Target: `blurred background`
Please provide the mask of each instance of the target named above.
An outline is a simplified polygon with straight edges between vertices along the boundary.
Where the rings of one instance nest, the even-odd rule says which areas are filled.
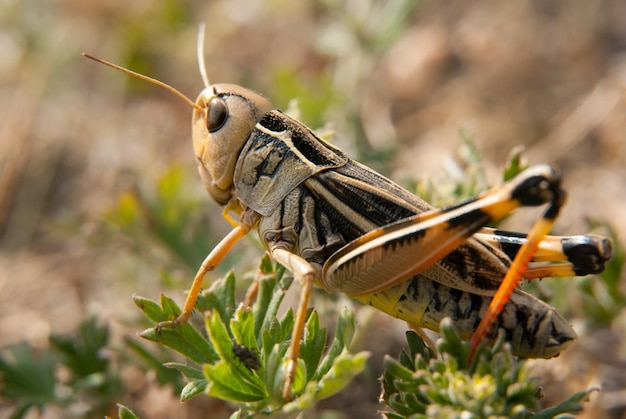
[[[510,151],[521,146],[529,163],[555,163],[563,170],[569,201],[554,230],[558,234],[598,233],[615,235],[619,246],[626,231],[626,3],[619,0],[582,1],[472,2],[341,0],[290,1],[280,0],[148,1],[0,0],[0,351],[4,359],[11,359],[9,348],[20,348],[37,359],[49,349],[49,336],[72,334],[90,317],[109,332],[99,354],[117,367],[114,386],[100,410],[115,416],[115,402],[125,403],[146,417],[197,417],[212,402],[198,399],[180,406],[175,392],[132,360],[135,334],[147,326],[130,298],[134,294],[156,299],[163,290],[180,302],[200,261],[230,228],[198,179],[190,138],[190,107],[167,91],[82,58],[83,51],[168,83],[194,99],[203,87],[196,58],[198,23],[206,23],[205,54],[210,81],[238,83],[263,93],[282,109],[291,109],[310,127],[335,134],[330,139],[351,156],[441,205],[451,196],[437,189],[464,181],[469,174],[480,180],[479,188],[497,184]],[[537,364],[548,403],[597,384],[605,391],[594,395],[582,417],[626,417],[625,287],[620,258],[609,279],[546,280],[543,291],[576,326],[582,339],[558,359]],[[402,323],[368,311],[361,315],[360,348],[375,351],[370,370],[359,382],[321,408],[349,418],[358,411],[370,417],[381,407],[377,402],[382,353],[398,354],[404,340]],[[246,240],[221,267],[222,273],[234,267],[243,278],[253,271],[263,250],[254,240]],[[41,417],[83,417],[94,413],[88,399],[48,404]],[[537,213],[529,211],[507,220],[506,228],[528,230]],[[7,417],[16,408],[15,398],[0,400],[0,417]],[[369,348],[367,333],[389,346]],[[214,403],[213,412],[229,413],[228,407]],[[314,304],[323,308],[328,297],[319,295]],[[64,369],[54,369],[55,379],[63,381]]]

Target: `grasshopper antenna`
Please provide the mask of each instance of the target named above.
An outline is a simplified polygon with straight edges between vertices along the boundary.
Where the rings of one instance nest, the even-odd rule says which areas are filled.
[[[205,61],[204,56],[205,27],[204,21],[199,24],[198,40],[197,47],[197,56],[199,67],[200,73],[204,84],[207,89],[210,85],[209,79],[207,74]]]
[[[178,96],[194,108],[201,112],[205,112],[205,110],[178,90],[169,85],[165,83],[150,77],[141,74],[117,65],[102,59],[100,59],[86,53],[82,53],[82,57],[83,56],[97,62],[129,75],[156,85],[162,87]]]

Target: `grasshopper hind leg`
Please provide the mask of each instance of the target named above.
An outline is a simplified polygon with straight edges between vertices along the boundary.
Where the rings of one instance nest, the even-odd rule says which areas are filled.
[[[521,246],[478,326],[470,338],[471,346],[469,357],[471,361],[478,346],[497,318],[503,311],[537,251],[542,241],[548,234],[556,219],[565,200],[565,191],[560,187],[561,179],[558,172],[552,172],[551,176],[537,182],[531,178],[525,180],[516,188],[514,195],[518,196],[521,202],[526,201],[530,203],[539,198],[549,202],[548,206],[543,215],[535,224],[526,238],[526,242]]]

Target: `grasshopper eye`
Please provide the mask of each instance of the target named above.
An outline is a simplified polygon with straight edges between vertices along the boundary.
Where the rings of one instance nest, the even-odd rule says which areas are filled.
[[[218,97],[215,97],[210,100],[206,112],[206,120],[207,128],[210,133],[214,132],[220,129],[224,124],[228,118],[229,114],[228,108],[224,100]]]

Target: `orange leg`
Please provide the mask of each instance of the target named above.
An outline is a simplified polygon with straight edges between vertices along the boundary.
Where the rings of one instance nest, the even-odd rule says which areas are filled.
[[[479,344],[486,335],[514,291],[543,239],[550,231],[565,199],[565,192],[557,186],[553,191],[553,197],[550,205],[540,220],[534,225],[525,242],[519,250],[513,262],[502,283],[498,289],[481,321],[470,339],[471,347],[469,355],[469,360],[471,361]]]
[[[182,313],[174,320],[166,321],[158,323],[154,329],[158,331],[163,328],[174,328],[186,323],[190,317],[192,313],[198,297],[201,291],[205,274],[214,270],[219,263],[239,240],[248,233],[258,220],[259,215],[253,212],[243,213],[241,223],[234,228],[211,252],[202,263],[195,277],[184,304]]]

